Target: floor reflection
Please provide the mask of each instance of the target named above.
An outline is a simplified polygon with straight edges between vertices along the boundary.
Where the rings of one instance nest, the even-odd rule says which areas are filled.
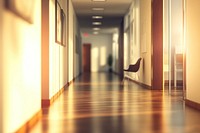
[[[114,74],[100,73],[84,74],[76,79],[74,83],[70,85],[66,91],[48,108],[43,110],[43,115],[41,119],[30,132],[33,133],[44,133],[42,132],[51,133],[173,133],[171,132],[180,133],[200,132],[200,127],[198,123],[200,123],[200,112],[185,106],[184,103],[181,90],[176,90],[172,94],[174,95],[169,95],[167,91],[155,90],[149,90],[129,81],[125,80],[125,83],[122,85],[118,76]]]

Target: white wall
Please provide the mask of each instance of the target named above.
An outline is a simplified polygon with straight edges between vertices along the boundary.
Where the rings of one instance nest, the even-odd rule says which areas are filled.
[[[34,22],[35,23],[31,24],[19,17],[9,10],[5,9],[3,4],[4,0],[0,0],[0,7],[1,11],[0,16],[1,23],[0,24],[1,29],[0,32],[2,38],[0,44],[1,48],[0,50],[1,68],[0,72],[2,72],[0,75],[3,80],[0,80],[1,84],[1,88],[0,93],[4,95],[3,100],[4,101],[0,100],[1,104],[0,105],[4,104],[3,105],[1,113],[3,113],[3,128],[1,122],[1,126],[0,132],[10,133],[14,132],[28,120],[36,113],[40,110],[41,104],[41,17],[37,17],[41,15],[41,0],[35,0],[35,7],[38,8],[34,10],[33,17]]]
[[[76,56],[74,47],[75,29],[74,27],[76,22],[76,19],[74,19],[75,15],[71,0],[69,0],[68,7],[67,6],[67,1],[65,0],[59,0],[62,9],[64,9],[65,15],[69,17],[68,19],[67,17],[67,27],[66,32],[68,29],[67,36],[67,43],[65,47],[55,42],[55,0],[51,0],[49,4],[50,8],[49,9],[49,56],[49,92],[47,92],[49,96],[47,99],[50,99],[61,89],[69,82],[73,80],[78,73],[75,68],[76,64],[74,63],[79,62],[79,58]]]
[[[74,66],[76,57],[74,57],[75,53],[73,52],[75,52],[74,41],[74,24],[75,24],[77,23],[72,21],[74,21],[74,11],[73,6],[71,0],[69,0],[69,19],[68,23],[69,23],[68,29],[69,27],[68,34],[69,32],[68,41],[68,81],[72,81],[74,77],[74,71],[75,67]]]
[[[68,81],[67,76],[67,52],[68,46],[67,44],[65,48],[61,45],[55,42],[55,0],[51,0],[49,4],[49,100],[53,96],[61,89],[66,85]],[[66,5],[67,5],[67,2],[63,0],[59,0],[59,2],[61,6],[62,10],[63,8],[66,15],[68,13]],[[72,20],[73,22],[73,19]]]
[[[104,71],[108,71],[107,60],[108,55],[111,54],[112,54],[112,34],[103,34],[95,35],[89,34],[89,36],[85,37],[86,36],[82,36],[82,44],[86,43],[90,43],[91,45],[91,71],[94,72]]]
[[[82,61],[81,56],[82,58],[82,51],[81,36],[79,22],[78,22],[76,14],[74,14],[74,31],[73,29],[74,33],[74,55],[75,59],[74,64],[75,68],[74,71],[74,77],[80,76],[79,75],[82,71],[81,65]]]
[[[186,3],[186,49],[186,91],[187,93],[186,98],[190,100],[195,102],[200,103],[200,89],[199,82],[200,68],[200,61],[198,58],[200,55],[199,48],[200,50],[200,36],[199,38],[200,32],[200,17],[199,13],[200,11],[199,4],[200,6],[200,1],[198,0],[187,0]]]

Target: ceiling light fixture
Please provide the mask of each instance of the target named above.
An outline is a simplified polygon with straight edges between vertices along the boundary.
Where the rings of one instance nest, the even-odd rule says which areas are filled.
[[[106,2],[106,0],[91,0],[94,2]]]
[[[94,27],[93,30],[98,31],[96,30],[100,30],[100,28],[96,27]]]
[[[103,11],[105,9],[100,7],[99,7],[95,7],[91,9],[94,11]]]
[[[91,24],[96,25],[101,25],[103,23],[99,22],[94,22]]]
[[[96,31],[92,33],[96,35],[100,33]]]
[[[91,17],[94,19],[102,19],[103,17],[104,16],[96,15]]]

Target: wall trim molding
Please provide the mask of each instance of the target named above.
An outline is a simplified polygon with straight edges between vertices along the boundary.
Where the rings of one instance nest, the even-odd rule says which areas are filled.
[[[200,110],[200,103],[195,102],[188,99],[185,99],[185,103],[186,105],[195,109]]]
[[[41,109],[31,118],[16,131],[15,133],[27,133],[38,121],[42,116],[42,110],[43,108],[47,108],[61,95],[68,87],[68,86],[74,82],[75,78],[73,80],[69,82],[62,88],[50,99],[42,99],[41,102]]]
[[[135,83],[147,89],[152,89],[152,87],[146,84],[140,82],[132,79],[129,77],[123,77],[126,79],[130,80],[130,81]]]
[[[68,85],[68,86],[72,84],[75,80],[75,78],[74,78],[66,84]]]
[[[62,88],[53,96],[52,97],[51,99],[42,99],[41,104],[42,109],[43,108],[47,108],[48,107],[60,96],[69,85],[69,83],[68,83]]]

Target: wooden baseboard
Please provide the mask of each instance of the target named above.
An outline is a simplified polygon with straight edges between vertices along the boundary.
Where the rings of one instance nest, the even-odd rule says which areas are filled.
[[[72,80],[67,83],[64,87],[60,89],[60,91],[55,94],[51,99],[42,99],[41,106],[42,108],[46,108],[50,106],[63,92],[67,87],[75,81],[75,78],[72,79]]]
[[[21,128],[20,128],[15,132],[18,133],[25,133],[29,132],[29,131],[38,121],[41,117],[42,115],[42,110],[41,110],[38,112],[29,120],[23,125],[22,124]]]
[[[152,87],[143,83],[139,82],[128,77],[124,77],[135,83],[147,89],[152,89]]]
[[[41,107],[42,107],[40,111],[37,113],[29,120],[16,131],[16,133],[25,133],[29,132],[29,131],[38,121],[41,117],[42,115],[42,108],[44,108],[48,107],[61,95],[64,91],[75,79],[75,77],[73,80],[68,83],[62,88],[61,88],[59,92],[58,92],[50,99],[42,99],[41,104],[42,104]]]
[[[199,110],[200,110],[200,103],[197,103],[193,101],[186,99],[185,98],[185,103],[186,105],[196,109]]]
[[[42,108],[45,108],[50,106],[63,92],[68,85],[68,84],[66,85],[50,99],[42,99],[42,106],[41,110],[37,113],[29,120],[21,127],[15,132],[17,133],[25,133],[29,131],[37,122],[41,117],[42,115]]]
[[[42,99],[41,105],[42,103],[41,107],[42,105],[42,108],[46,108],[50,106],[58,97],[62,94],[67,87],[68,85],[69,87],[69,83],[67,83],[64,87],[59,90],[51,99]]]
[[[48,107],[59,97],[70,84],[74,82],[75,78],[73,80],[67,83],[64,87],[59,90],[59,92],[58,92],[50,99],[42,99],[41,104],[42,104],[41,107],[42,107],[40,111],[37,113],[29,120],[16,131],[16,133],[25,133],[29,132],[29,131],[38,121],[41,117],[42,115],[42,108],[44,108]]]
[[[68,86],[74,82],[75,80],[75,78],[73,79],[72,80],[68,82]]]

